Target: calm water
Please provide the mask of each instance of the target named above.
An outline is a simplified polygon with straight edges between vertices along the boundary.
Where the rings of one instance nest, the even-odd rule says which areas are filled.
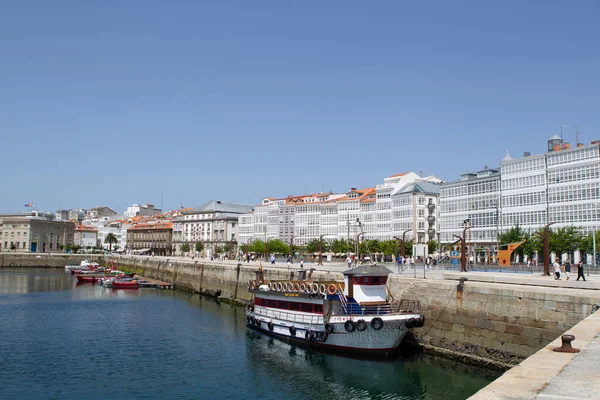
[[[499,374],[424,355],[407,355],[388,362],[359,360],[301,349],[247,329],[243,309],[193,295],[152,289],[114,290],[89,285],[77,286],[71,276],[59,270],[37,269],[2,269],[0,276],[0,399],[269,399],[465,399],[495,378]]]

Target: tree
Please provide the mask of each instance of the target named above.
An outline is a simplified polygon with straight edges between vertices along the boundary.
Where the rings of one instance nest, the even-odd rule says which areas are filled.
[[[183,243],[181,247],[181,252],[185,254],[190,252],[190,244],[188,243]]]
[[[216,254],[221,254],[223,251],[223,247],[219,245],[216,245],[214,248],[215,255]]]
[[[531,237],[531,236],[522,230],[519,225],[515,225],[517,226],[512,227],[506,232],[499,236],[499,241],[500,245],[506,245],[512,243],[517,243],[526,240],[524,244],[518,247],[513,253],[513,255],[518,254],[521,260],[525,254],[531,256],[531,244],[527,244]]]
[[[204,247],[203,243],[201,242],[196,242],[195,245],[195,251],[199,253],[203,251]]]
[[[112,233],[108,233],[110,234],[106,235],[104,242],[105,243],[109,244],[109,251],[112,252],[112,247],[114,243],[115,245],[118,241],[117,237]]]
[[[428,254],[433,254],[438,250],[439,246],[439,242],[438,242],[435,240],[431,240],[427,242],[428,250]]]
[[[248,250],[253,253],[261,254],[265,254],[266,250],[266,246],[264,241],[258,240],[258,239],[250,243]]]
[[[119,250],[120,247],[117,243],[114,247],[115,252],[116,251]]]
[[[318,239],[316,240],[312,240],[306,244],[306,251],[311,254],[317,253],[319,250],[319,241]],[[323,242],[323,247],[324,247],[325,247],[325,242]],[[322,251],[326,251],[325,250],[324,248],[323,249]]]
[[[289,246],[281,240],[279,239],[273,239],[268,241],[268,243],[269,253],[274,254],[289,254]]]
[[[250,246],[248,244],[244,244],[240,246],[240,249],[243,254],[248,254]]]
[[[414,240],[412,239],[405,241],[405,252],[407,257],[412,257],[413,253]]]
[[[229,245],[224,245],[223,248],[223,252],[227,254],[229,254],[229,253],[231,249]]]
[[[80,251],[82,247],[79,245],[72,245],[71,249],[73,253],[75,253],[79,252],[79,249]]]
[[[387,240],[389,241],[382,242],[381,245],[381,251],[386,255],[395,255],[399,250],[399,245],[397,241],[395,240]]]
[[[329,243],[329,247],[330,251],[337,254],[340,253],[347,253],[351,251],[351,248],[348,242],[342,239],[334,239],[333,241]]]
[[[583,235],[573,226],[560,228],[555,232],[551,232],[549,236],[549,243],[550,251],[556,253],[559,258],[561,254],[567,253],[570,258],[572,258],[572,253],[579,248],[580,248],[584,241]]]

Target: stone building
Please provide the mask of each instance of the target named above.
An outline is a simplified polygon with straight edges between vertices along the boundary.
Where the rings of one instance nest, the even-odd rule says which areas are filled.
[[[214,255],[218,247],[229,249],[228,253],[232,255],[237,253],[238,227],[238,217],[253,210],[253,206],[244,204],[230,203],[219,201],[210,201],[199,207],[182,211],[182,215],[174,220],[175,230],[177,236],[175,237],[176,247],[176,251],[180,254],[183,243],[188,243],[193,252],[195,243],[200,242],[204,244],[204,253],[208,256]]]
[[[173,223],[169,221],[150,221],[146,223],[139,223],[134,225],[127,230],[127,252],[134,254],[150,254],[160,256],[171,255],[173,251]]]
[[[98,247],[98,230],[92,226],[80,225],[76,225],[74,231],[74,245],[81,246],[82,248],[93,247]]]
[[[36,252],[40,253],[47,252],[62,252],[66,245],[72,245],[74,242],[74,223],[70,221],[54,221],[54,215],[36,211],[22,214],[0,214],[0,251]]]

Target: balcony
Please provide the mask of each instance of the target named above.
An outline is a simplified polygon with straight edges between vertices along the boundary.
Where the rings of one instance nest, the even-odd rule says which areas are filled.
[[[427,206],[430,212],[434,211],[436,207],[436,205],[432,203],[428,203],[430,204],[427,204]]]
[[[430,225],[435,223],[435,216],[429,216],[428,215],[427,220]]]

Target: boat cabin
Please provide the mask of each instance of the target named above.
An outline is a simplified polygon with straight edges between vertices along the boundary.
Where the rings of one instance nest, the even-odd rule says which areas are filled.
[[[348,299],[353,299],[360,304],[378,304],[387,302],[387,288],[386,286],[388,275],[393,272],[384,266],[374,265],[376,266],[366,265],[344,271],[344,294]]]

